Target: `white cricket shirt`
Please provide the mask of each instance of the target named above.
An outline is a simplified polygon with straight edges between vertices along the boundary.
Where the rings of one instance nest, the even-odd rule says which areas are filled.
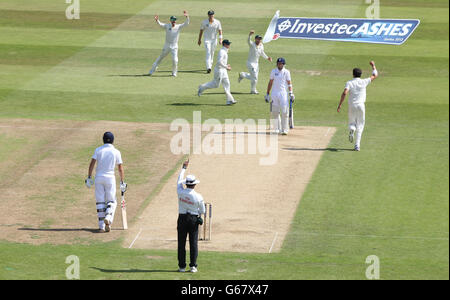
[[[165,47],[168,47],[173,49],[178,47],[179,34],[182,28],[188,25],[189,23],[189,18],[186,18],[186,21],[182,24],[176,24],[172,28],[172,24],[170,23],[165,24],[160,22],[159,20],[157,21],[160,26],[161,27],[165,29],[166,33]]]
[[[219,71],[219,70],[223,69],[227,70],[228,62],[228,51],[229,49],[225,47],[222,47],[219,51],[218,53],[217,60],[215,68],[215,70]]]
[[[247,62],[251,64],[257,64],[259,61],[259,57],[262,56],[266,59],[268,59],[268,57],[265,53],[263,44],[261,43],[258,45],[256,45],[256,43],[252,41],[251,42],[251,38],[249,35],[248,42],[250,48]]]
[[[112,144],[105,144],[102,146],[97,148],[91,158],[97,161],[96,173],[95,177],[115,177],[114,169],[115,171],[115,166],[123,163],[122,160],[120,151],[115,148]]]
[[[345,88],[349,91],[348,104],[350,105],[354,105],[358,104],[365,103],[366,99],[366,88],[371,82],[371,78],[362,79],[360,78],[354,78],[346,83]]]
[[[281,71],[277,68],[276,68],[274,69],[273,69],[270,75],[270,80],[273,80],[272,89],[272,93],[276,94],[281,93],[287,92],[288,85],[287,81],[291,81],[291,78],[290,71],[285,68],[284,67]]]
[[[220,21],[216,19],[210,24],[208,18],[201,23],[201,25],[200,29],[203,30],[204,41],[215,42],[217,39],[217,35],[219,30],[221,31],[222,29]]]
[[[203,197],[193,189],[185,188],[183,187],[184,179],[184,175],[186,170],[183,168],[178,178],[177,183],[177,188],[179,208],[179,214],[184,214],[188,213],[194,215],[205,214],[205,209]]]

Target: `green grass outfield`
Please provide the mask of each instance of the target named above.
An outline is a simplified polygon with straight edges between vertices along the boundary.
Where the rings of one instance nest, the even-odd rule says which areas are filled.
[[[76,254],[81,260],[81,279],[365,279],[366,256],[377,255],[380,259],[382,279],[449,279],[449,273],[449,3],[445,0],[381,0],[381,18],[418,18],[422,23],[403,46],[379,45],[298,40],[280,40],[266,45],[266,52],[273,57],[284,56],[291,71],[297,100],[295,109],[296,124],[304,126],[336,126],[338,130],[324,154],[302,199],[281,252],[273,254],[253,254],[200,252],[198,274],[171,273],[177,268],[176,251],[132,250],[122,248],[120,240],[111,243],[77,246],[33,245],[0,242],[0,279],[65,279],[66,256]],[[169,1],[115,1],[103,0],[81,1],[81,20],[65,20],[65,1],[1,0],[0,5],[0,118],[14,118],[129,121],[134,122],[168,122],[181,117],[191,120],[193,110],[202,110],[202,118],[266,118],[268,109],[262,96],[249,95],[249,82],[237,83],[237,71],[244,71],[248,48],[246,40],[250,28],[263,34],[273,13],[280,8],[282,16],[341,17],[365,17],[366,3],[358,0],[272,1]],[[230,54],[232,90],[240,104],[224,108],[225,98],[221,88],[199,98],[195,94],[198,85],[210,80],[211,76],[196,71],[204,69],[204,48],[196,45],[200,22],[209,8],[214,9],[224,28],[224,36],[233,42]],[[376,61],[381,76],[368,90],[366,127],[360,153],[338,150],[352,147],[347,140],[347,106],[340,115],[335,112],[340,95],[353,67],[360,65],[368,76],[370,59]],[[168,78],[171,62],[168,56],[154,77],[131,76],[147,73],[164,44],[164,33],[152,20],[156,12],[165,20],[174,13],[182,19],[183,8],[191,13],[191,25],[182,32],[180,39],[180,73],[176,79]],[[269,71],[275,66],[262,60],[258,90],[264,93]],[[20,147],[20,143],[6,143],[0,135],[0,161],[7,158],[8,152]],[[320,72],[320,76],[311,76],[307,71]]]

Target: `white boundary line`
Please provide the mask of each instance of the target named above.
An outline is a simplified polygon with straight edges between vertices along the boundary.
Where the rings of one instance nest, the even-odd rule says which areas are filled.
[[[279,232],[276,232],[270,248],[269,251],[269,253],[271,253],[277,239],[278,233]]]
[[[131,249],[132,247],[139,237],[142,231],[142,227],[140,230],[133,241],[132,242],[128,248]]]

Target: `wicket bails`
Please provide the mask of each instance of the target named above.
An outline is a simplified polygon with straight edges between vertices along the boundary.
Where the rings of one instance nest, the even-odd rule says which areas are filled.
[[[212,215],[212,204],[210,203],[205,203],[205,213],[202,215],[204,220],[203,225],[200,226],[199,231],[199,240],[208,241],[212,240],[211,239]]]

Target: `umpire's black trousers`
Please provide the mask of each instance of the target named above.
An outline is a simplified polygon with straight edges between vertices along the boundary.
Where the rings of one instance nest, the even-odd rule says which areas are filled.
[[[186,268],[186,248],[185,250],[187,234],[189,235],[190,255],[190,267],[197,267],[198,247],[198,230],[197,215],[185,214],[179,214],[177,223],[178,239],[178,264],[179,268]]]

